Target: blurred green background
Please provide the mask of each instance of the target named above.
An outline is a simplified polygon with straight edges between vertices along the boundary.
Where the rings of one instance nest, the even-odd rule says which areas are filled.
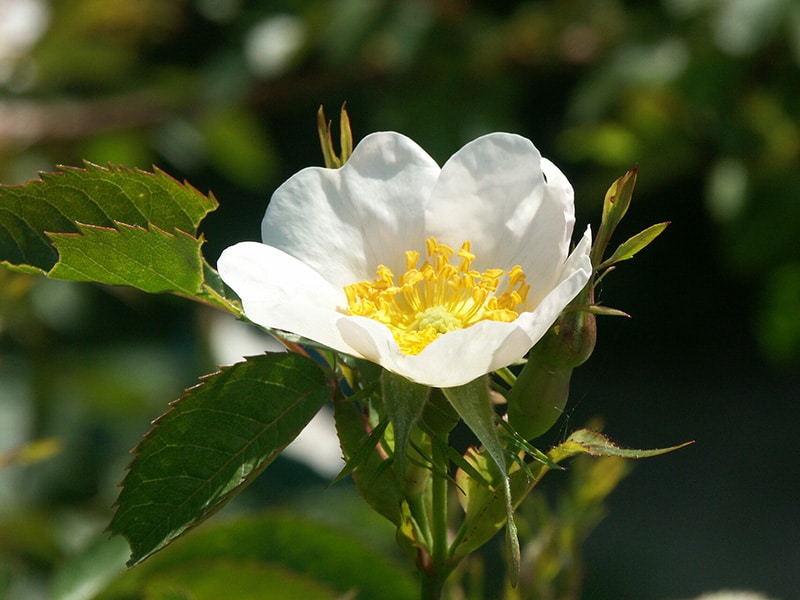
[[[213,265],[222,248],[241,239],[256,239],[268,197],[278,184],[303,166],[322,164],[315,131],[315,111],[323,103],[331,117],[346,100],[356,139],[374,130],[397,130],[413,138],[441,163],[468,139],[503,129],[527,136],[564,171],[575,186],[579,229],[597,221],[605,188],[636,163],[640,175],[631,211],[619,235],[624,238],[657,221],[673,221],[664,235],[631,263],[622,265],[603,282],[600,301],[631,313],[632,319],[601,319],[596,354],[575,376],[567,418],[549,441],[599,415],[614,440],[635,447],[657,447],[695,439],[691,448],[639,464],[609,500],[610,513],[587,543],[585,599],[678,599],[723,587],[755,588],[787,600],[800,590],[800,456],[795,433],[800,417],[800,39],[800,5],[792,0],[663,0],[655,3],[608,0],[477,1],[457,0],[0,0],[0,183],[21,183],[60,164],[116,163],[150,169],[153,164],[219,199],[221,207],[205,221],[206,253]],[[177,299],[34,278],[2,270],[0,274],[0,454],[36,439],[59,437],[62,450],[47,460],[0,469],[0,598],[46,598],[54,570],[102,536],[131,449],[170,402],[215,366],[216,316]],[[366,517],[346,484],[325,491],[325,479],[301,464],[282,459],[248,493],[242,505],[289,505],[364,534]],[[391,530],[379,528],[372,542],[391,545]]]

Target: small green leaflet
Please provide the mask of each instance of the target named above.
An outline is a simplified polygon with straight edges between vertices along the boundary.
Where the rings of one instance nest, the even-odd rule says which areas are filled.
[[[330,396],[331,390],[320,368],[311,360],[300,355],[278,353],[252,357],[206,377],[157,420],[137,448],[117,501],[117,511],[109,527],[110,531],[123,536],[129,541],[132,551],[129,567],[135,565],[217,511],[265,469],[308,423]]]
[[[58,252],[60,259],[49,273],[50,277],[79,281],[92,281],[115,285],[130,285],[149,293],[171,292],[190,297],[201,294],[203,282],[203,261],[201,253],[201,241],[181,231],[171,234],[152,227],[148,229],[119,223],[113,228],[79,225],[79,234],[53,234],[49,236]]]
[[[647,246],[657,237],[662,233],[669,224],[669,222],[663,222],[651,226],[620,244],[611,257],[610,257],[597,266],[597,270],[604,269],[619,262],[630,259]]]
[[[692,441],[669,447],[647,450],[622,448],[610,441],[607,437],[600,433],[589,429],[581,429],[574,432],[563,442],[551,450],[548,454],[553,461],[558,462],[567,457],[579,454],[588,454],[594,456],[612,456],[637,459],[651,457],[671,452],[694,443]]]

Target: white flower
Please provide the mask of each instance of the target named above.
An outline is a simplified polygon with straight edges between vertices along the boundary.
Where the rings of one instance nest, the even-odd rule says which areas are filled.
[[[573,190],[565,176],[524,137],[503,133],[488,134],[467,144],[441,167],[411,139],[390,131],[364,137],[344,166],[337,170],[313,167],[298,172],[275,191],[262,223],[262,243],[242,242],[224,250],[217,264],[221,277],[240,296],[247,318],[263,327],[291,332],[346,354],[366,358],[410,380],[434,387],[456,387],[519,360],[546,332],[564,308],[588,282],[592,269],[590,259],[591,234],[588,228],[573,252],[569,255],[574,218]]]

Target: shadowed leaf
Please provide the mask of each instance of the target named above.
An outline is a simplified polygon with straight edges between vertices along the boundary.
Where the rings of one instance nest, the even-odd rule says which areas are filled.
[[[329,397],[330,390],[319,367],[307,358],[294,354],[267,354],[248,359],[206,377],[158,419],[135,451],[136,455],[122,484],[122,490],[117,501],[117,511],[109,527],[113,533],[124,536],[131,545],[132,555],[128,565],[133,566],[218,510],[266,468],[306,425]]]

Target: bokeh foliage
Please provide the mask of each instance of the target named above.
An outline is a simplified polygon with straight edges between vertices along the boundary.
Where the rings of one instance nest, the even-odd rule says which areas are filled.
[[[610,0],[475,1],[459,0],[143,0],[17,0],[41,17],[39,30],[18,26],[0,47],[0,182],[19,183],[61,164],[112,163],[149,169],[153,163],[204,192],[212,189],[222,206],[203,223],[205,260],[213,264],[221,248],[237,240],[256,237],[267,196],[287,175],[304,166],[321,162],[314,135],[316,107],[348,103],[357,138],[373,130],[392,129],[408,134],[441,161],[470,138],[496,129],[526,134],[575,184],[579,219],[596,223],[607,184],[638,162],[640,173],[636,199],[659,220],[699,214],[714,257],[662,257],[663,264],[698,260],[693,269],[717,268],[749,297],[733,326],[756,336],[763,356],[785,369],[796,369],[800,359],[800,185],[800,9],[790,0],[667,0],[645,3]],[[105,526],[128,451],[153,417],[215,363],[208,343],[210,317],[173,298],[149,297],[128,290],[78,286],[0,270],[0,452],[57,435],[64,448],[52,461],[6,467],[0,475],[0,590],[40,590],[58,564],[82,549]],[[686,311],[699,330],[713,306]],[[709,293],[706,302],[726,303]]]

